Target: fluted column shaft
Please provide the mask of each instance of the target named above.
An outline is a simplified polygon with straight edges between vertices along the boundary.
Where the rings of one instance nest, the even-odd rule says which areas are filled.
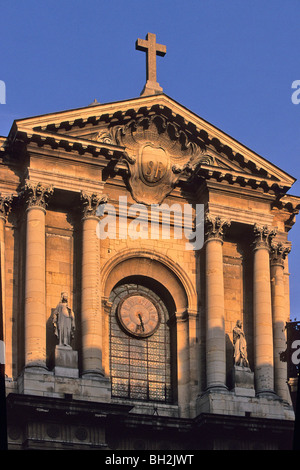
[[[271,255],[271,285],[272,301],[273,323],[274,358],[274,387],[276,394],[286,402],[289,403],[290,399],[287,381],[287,363],[281,359],[281,355],[286,349],[286,338],[285,329],[287,318],[284,281],[284,259],[291,249],[288,247],[281,244],[283,243],[279,243],[275,244],[272,244]]]
[[[255,225],[254,229],[255,237],[254,249],[253,282],[253,297],[254,319],[254,332],[255,346],[254,350],[255,362],[255,372],[256,394],[274,393],[274,375],[273,342],[272,311],[271,294],[270,271],[270,242],[275,233],[274,231],[265,226],[261,227]]]
[[[46,321],[45,276],[45,220],[47,200],[52,193],[52,189],[43,187],[40,183],[36,184],[26,182],[24,194],[27,204],[26,250],[25,267],[25,367],[36,366],[46,368]]]
[[[228,221],[224,221],[217,217],[206,217],[206,224],[207,228],[206,237],[206,311],[207,315],[206,320],[206,343],[207,375],[207,389],[218,387],[226,389],[226,362],[225,339],[224,283],[223,266],[223,241],[224,229],[230,225]]]
[[[82,335],[82,352],[83,374],[98,375],[103,376],[102,351],[103,351],[101,299],[100,282],[100,240],[97,235],[97,226],[99,219],[96,212],[100,203],[105,202],[104,197],[96,194],[82,194],[81,198],[83,206],[82,233],[82,285],[81,300],[82,304],[81,309]]]

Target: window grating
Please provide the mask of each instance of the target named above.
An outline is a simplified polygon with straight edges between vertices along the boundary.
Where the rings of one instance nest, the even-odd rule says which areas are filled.
[[[161,301],[159,306],[161,317],[161,322],[159,328],[152,336],[142,339],[133,337],[128,335],[120,328],[116,315],[116,311],[121,295],[119,294],[118,301],[114,302],[112,308],[110,318],[110,361],[112,385],[112,396],[118,398],[122,398],[138,400],[162,402],[168,403],[172,402],[171,390],[170,341],[169,328],[166,322],[166,310]],[[127,289],[124,293],[128,294]]]

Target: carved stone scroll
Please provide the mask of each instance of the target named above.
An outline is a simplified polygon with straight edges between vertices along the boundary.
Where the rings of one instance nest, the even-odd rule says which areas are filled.
[[[81,192],[81,200],[83,216],[84,218],[89,217],[95,217],[99,214],[97,214],[97,210],[100,204],[102,204],[106,203],[108,199],[106,195],[94,193],[91,193]]]
[[[255,239],[253,244],[255,249],[264,248],[270,249],[271,244],[272,240],[276,235],[276,230],[266,225],[261,225],[255,224],[254,227],[254,233]]]
[[[52,186],[46,186],[39,182],[35,183],[28,180],[25,183],[21,196],[27,204],[28,209],[36,206],[41,208],[46,209],[50,197],[54,191]]]
[[[273,265],[275,264],[284,265],[284,261],[286,257],[290,252],[291,251],[291,247],[283,244],[282,242],[277,242],[279,243],[271,243],[270,251],[271,259],[271,264]]]
[[[205,235],[207,240],[212,239],[217,239],[221,241],[222,241],[225,233],[225,230],[230,227],[231,223],[230,220],[226,219],[222,219],[221,217],[217,216],[213,216],[209,214],[207,214],[205,218],[205,227],[206,231]]]

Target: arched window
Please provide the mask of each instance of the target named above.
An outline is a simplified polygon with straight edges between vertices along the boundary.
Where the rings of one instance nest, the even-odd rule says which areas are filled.
[[[112,385],[112,396],[116,398],[151,401],[168,403],[172,402],[171,364],[170,329],[168,323],[169,314],[166,305],[159,295],[147,287],[138,284],[126,283],[114,288],[110,296],[110,301],[112,305],[110,317],[110,369]]]

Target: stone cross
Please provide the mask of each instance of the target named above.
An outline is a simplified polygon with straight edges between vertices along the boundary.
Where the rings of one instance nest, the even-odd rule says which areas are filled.
[[[147,81],[144,89],[141,94],[145,95],[162,93],[162,89],[159,85],[157,81],[156,66],[156,54],[163,57],[166,53],[166,45],[156,44],[156,34],[148,33],[145,40],[141,39],[137,39],[136,44],[136,49],[141,51],[146,52],[146,75]]]

